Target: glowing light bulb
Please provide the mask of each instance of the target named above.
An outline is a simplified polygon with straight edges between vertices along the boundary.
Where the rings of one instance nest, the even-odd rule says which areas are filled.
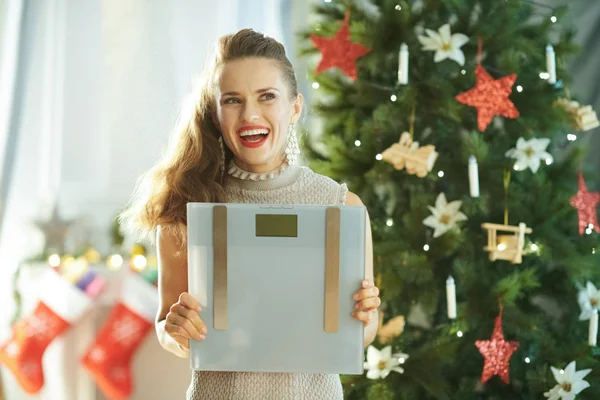
[[[146,266],[147,264],[147,260],[145,256],[141,255],[136,255],[132,260],[132,265],[135,270],[139,271],[143,270]]]
[[[122,256],[118,254],[111,255],[108,261],[108,268],[114,270],[119,269],[123,264],[123,260]]]
[[[61,261],[60,256],[57,254],[53,254],[49,256],[48,260],[48,264],[52,267],[57,267],[60,265]]]

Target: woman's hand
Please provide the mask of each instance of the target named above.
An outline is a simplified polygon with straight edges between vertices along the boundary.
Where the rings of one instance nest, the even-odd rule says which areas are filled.
[[[378,297],[379,293],[379,289],[374,284],[372,280],[362,280],[362,288],[353,295],[353,299],[356,301],[355,310],[352,314],[352,317],[362,322],[366,326],[370,321],[375,310],[380,306],[381,302],[380,298]]]
[[[207,332],[207,328],[197,313],[201,311],[200,303],[188,293],[184,292],[179,296],[179,300],[171,306],[169,312],[166,316],[165,330],[184,350],[189,350],[189,339],[194,339],[199,341],[203,341]]]

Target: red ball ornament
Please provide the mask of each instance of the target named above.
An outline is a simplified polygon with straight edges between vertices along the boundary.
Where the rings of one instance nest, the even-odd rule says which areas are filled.
[[[350,38],[349,21],[350,13],[346,12],[344,22],[340,28],[332,38],[328,38],[315,35],[310,35],[312,42],[322,53],[322,58],[316,70],[318,74],[328,69],[336,67],[340,69],[355,82],[357,75],[356,60],[360,57],[370,52],[371,49],[360,44],[352,42]]]
[[[514,105],[508,98],[512,91],[512,87],[517,79],[517,75],[513,74],[494,80],[482,66],[478,64],[475,70],[476,78],[476,86],[468,91],[459,94],[455,97],[458,102],[477,108],[478,129],[483,132],[496,114],[509,118],[518,118],[519,112]]]
[[[579,234],[583,235],[584,231],[588,225],[593,225],[593,229],[597,232],[600,232],[600,228],[598,225],[598,220],[596,208],[597,205],[600,201],[600,193],[596,192],[590,193],[587,189],[582,173],[580,171],[578,175],[579,185],[579,190],[570,200],[570,204],[577,209],[579,224]]]
[[[492,335],[491,340],[479,340],[474,343],[485,359],[481,379],[481,383],[487,382],[492,376],[497,375],[507,384],[509,384],[509,362],[510,358],[520,345],[518,342],[514,341],[509,342],[505,341],[502,329],[502,306],[500,312],[495,321],[495,327]]]

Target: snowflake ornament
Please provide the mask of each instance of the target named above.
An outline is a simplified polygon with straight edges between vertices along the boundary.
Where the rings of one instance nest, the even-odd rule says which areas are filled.
[[[444,193],[440,193],[436,200],[435,207],[428,206],[432,213],[432,215],[426,218],[423,222],[423,224],[434,229],[433,237],[436,238],[457,226],[457,222],[464,221],[468,219],[465,214],[459,211],[463,201],[453,201],[449,203],[447,201]]]
[[[581,309],[581,313],[579,317],[579,321],[589,320],[594,310],[600,310],[600,291],[596,288],[594,284],[588,281],[586,285],[585,289],[580,290],[578,297],[578,302]]]
[[[367,360],[364,364],[364,368],[368,371],[366,375],[368,379],[383,379],[387,377],[392,370],[401,374],[404,373],[404,369],[400,367],[401,361],[404,362],[409,356],[403,353],[397,353],[392,355],[392,346],[387,346],[380,351],[376,348],[370,345],[367,350]]]
[[[436,63],[447,59],[455,60],[459,65],[463,66],[465,62],[465,57],[461,47],[469,41],[469,38],[465,35],[460,33],[452,34],[451,33],[449,24],[445,24],[436,32],[432,30],[426,29],[427,36],[419,35],[418,39],[423,46],[422,50],[429,51],[435,51],[434,60]]]
[[[550,139],[544,138],[540,139],[534,138],[526,140],[521,136],[517,141],[516,147],[511,149],[506,152],[506,157],[512,158],[516,159],[515,168],[516,170],[521,171],[530,168],[533,173],[537,173],[542,161],[544,161],[548,164],[553,163],[553,157],[545,150],[550,143]]]
[[[554,387],[543,395],[551,400],[573,400],[577,394],[590,386],[588,382],[583,379],[586,376],[593,370],[589,369],[576,371],[576,364],[573,360],[564,370],[560,370],[551,366],[551,370],[557,383]]]

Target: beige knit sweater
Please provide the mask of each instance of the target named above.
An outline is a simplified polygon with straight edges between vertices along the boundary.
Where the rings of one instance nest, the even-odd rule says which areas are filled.
[[[193,371],[191,384],[187,392],[187,400],[335,400],[344,399],[339,376],[327,374],[311,374],[223,372]],[[307,167],[295,167],[283,171],[280,175],[261,181],[255,181],[229,176],[227,186],[230,203],[278,204],[317,204],[321,205],[338,204],[345,204],[347,189],[345,184],[339,184],[329,178],[315,173]]]

